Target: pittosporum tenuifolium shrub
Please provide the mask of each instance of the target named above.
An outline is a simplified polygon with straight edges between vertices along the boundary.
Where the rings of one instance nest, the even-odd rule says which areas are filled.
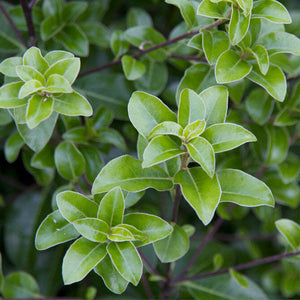
[[[6,298],[69,297],[115,299],[267,299],[288,298],[300,296],[300,219],[297,211],[300,200],[300,163],[299,150],[300,128],[300,42],[300,10],[292,10],[291,16],[284,4],[292,5],[295,1],[257,0],[191,0],[142,1],[132,2],[102,0],[84,1],[68,1],[54,0],[32,1],[20,0],[20,6],[1,1],[0,36],[0,150],[6,160],[0,180],[1,231],[0,260],[0,294]]]

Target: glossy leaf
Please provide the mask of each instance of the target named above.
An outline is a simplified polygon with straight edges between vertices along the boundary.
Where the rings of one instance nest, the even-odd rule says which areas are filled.
[[[71,86],[66,78],[60,75],[56,74],[52,74],[52,75],[48,77],[45,91],[51,93],[70,93],[73,91],[71,87]]]
[[[157,136],[164,135],[173,135],[179,137],[181,137],[183,132],[183,130],[181,126],[178,123],[170,121],[166,121],[159,124],[155,127],[153,129],[150,133],[149,138],[150,139],[151,139]]]
[[[194,122],[186,126],[183,131],[183,135],[186,141],[188,141],[194,138],[195,137],[199,136],[205,129],[206,125],[205,121],[201,120],[197,120],[199,121],[194,121]]]
[[[24,81],[37,80],[43,85],[45,81],[44,76],[38,71],[32,67],[27,65],[18,65],[15,67],[16,71],[16,76],[17,76],[22,80]]]
[[[263,75],[266,75],[267,71],[268,73],[269,65],[269,58],[268,53],[265,48],[261,45],[255,45],[251,50],[251,51],[254,56],[256,60],[260,70]]]
[[[11,83],[1,86],[0,89],[0,107],[3,108],[12,108],[21,106],[27,103],[27,101],[23,99],[19,99],[18,96],[19,91],[21,87],[22,87],[24,83],[22,82],[13,82],[15,83]]]
[[[222,189],[221,202],[232,202],[239,205],[251,207],[265,205],[273,207],[275,203],[272,193],[265,183],[254,177],[250,175],[239,170],[231,169],[225,169],[218,171],[217,176],[219,181]]]
[[[81,281],[106,255],[106,245],[92,242],[82,237],[74,242],[69,248],[66,253],[63,260],[62,271],[63,279],[65,285],[71,284],[75,282]]]
[[[111,227],[111,232],[108,237],[111,241],[120,242],[128,241],[132,241],[135,239],[133,234],[128,229],[118,225],[112,228]]]
[[[300,225],[295,222],[291,220],[287,219],[280,219],[275,222],[275,224],[280,233],[281,233],[288,242],[289,244],[293,249],[293,250],[297,251],[300,246]]]
[[[101,143],[105,143],[113,145],[121,149],[126,150],[126,143],[123,137],[120,133],[113,129],[109,128],[102,128],[96,131],[97,135],[92,139],[95,141],[97,141]]]
[[[221,195],[221,189],[217,177],[210,178],[201,168],[194,168],[182,170],[177,173],[174,178],[174,183],[180,184],[182,191],[184,197],[194,210],[199,218],[203,223],[205,225],[209,224],[214,215],[216,209],[219,203]]]
[[[198,8],[197,13],[199,15],[205,16],[211,18],[224,18],[226,10],[226,3],[224,2],[213,3],[212,1],[208,0],[203,0],[200,4]]]
[[[88,218],[95,218],[97,214],[98,207],[96,203],[90,200],[79,193],[71,191],[65,191],[58,194],[56,198],[57,205],[62,216],[71,223],[79,219]]]
[[[44,88],[40,81],[34,79],[29,81],[28,81],[23,84],[19,91],[18,98],[21,99],[25,98],[26,97],[43,89]]]
[[[42,55],[40,49],[39,49],[36,47],[31,47],[24,53],[23,58],[23,63],[24,65],[28,65],[34,68],[42,74],[48,69],[48,64],[47,62]]]
[[[146,239],[147,238],[147,234],[139,230],[133,226],[128,224],[118,224],[120,225],[116,226],[117,228],[124,229],[128,230],[133,236],[135,240],[140,240],[142,241]]]
[[[9,136],[9,137],[6,141],[4,149],[4,152],[6,160],[11,163],[15,161],[16,160],[18,156],[20,151],[24,144],[24,142],[22,138],[18,132],[14,132],[13,134]]]
[[[135,80],[143,76],[146,70],[145,65],[141,62],[135,59],[128,55],[124,55],[122,58],[122,67],[125,75],[128,80]]]
[[[253,7],[253,0],[236,0],[236,1],[238,4],[242,9],[245,15],[248,15],[251,11]]]
[[[74,226],[64,219],[58,209],[47,216],[40,225],[37,231],[35,239],[35,247],[39,250],[44,250],[54,246],[71,240],[77,238],[79,234],[74,227]]]
[[[128,155],[125,155],[112,160],[101,170],[94,182],[92,190],[92,194],[108,191],[117,186],[119,186],[123,189],[129,191],[140,191],[151,187],[158,190],[166,190],[170,189],[173,185],[171,180],[168,176],[163,170],[156,166],[149,168],[142,169],[142,162]],[[115,170],[119,170],[121,172],[116,173]]]
[[[165,263],[175,261],[185,255],[189,248],[189,239],[187,235],[183,229],[177,225],[175,223],[172,233],[167,237],[163,239],[158,241],[153,244],[156,255],[157,255],[161,262]]]
[[[280,177],[281,177],[284,183],[288,183],[291,182],[296,179],[300,172],[300,163],[299,158],[295,155],[289,152],[287,158],[283,162],[278,165]]]
[[[115,267],[124,279],[136,285],[138,284],[142,274],[143,265],[140,257],[134,245],[130,242],[122,242],[116,243],[112,242],[107,245],[107,251]]]
[[[7,76],[13,77],[17,77],[18,76],[16,72],[16,66],[21,65],[22,63],[22,58],[20,57],[9,57],[1,62],[0,67],[0,72]]]
[[[250,132],[241,126],[236,124],[230,123],[225,123],[221,124],[216,124],[211,126],[206,129],[202,136],[206,139],[211,143],[213,147],[215,152],[221,152],[230,150],[235,148],[245,143],[249,142],[256,141],[256,137]]]
[[[51,66],[57,62],[64,59],[70,58],[74,58],[74,54],[71,53],[66,51],[60,50],[55,50],[47,53],[44,58],[48,62],[49,66]]]

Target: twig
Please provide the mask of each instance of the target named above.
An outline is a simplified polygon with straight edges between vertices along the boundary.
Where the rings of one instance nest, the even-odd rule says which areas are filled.
[[[236,270],[237,271],[246,269],[257,266],[262,264],[274,262],[284,258],[300,255],[300,251],[296,251],[298,252],[291,252],[267,257],[250,262],[242,264],[228,268],[223,269],[218,271],[210,272],[205,273],[188,277],[179,277],[175,279],[174,279],[172,283],[195,280],[219,275],[227,273],[232,269]]]
[[[138,252],[140,256],[151,272],[151,273],[160,277],[161,277],[161,273],[160,275],[159,273],[152,265],[144,254],[138,249]]]
[[[171,222],[172,222],[176,223],[177,221],[179,207],[181,195],[181,189],[179,184],[178,186],[177,184],[176,189],[174,200],[172,213]]]
[[[32,16],[32,9],[31,9],[27,0],[20,0],[26,22],[28,30],[29,38],[31,47],[36,45],[36,39],[34,27]]]
[[[155,50],[159,49],[179,41],[197,34],[201,31],[199,30],[195,30],[190,32],[189,32],[172,39],[166,41],[162,43],[156,45],[145,50],[143,50],[132,55],[133,58],[137,58]],[[110,67],[114,65],[117,65],[121,63],[121,59],[118,59],[118,60],[108,63],[92,69],[80,73],[78,77],[79,77],[85,76],[92,73],[97,72]],[[225,22],[227,20],[225,19],[220,19],[201,29],[202,30],[208,30],[221,24]]]
[[[32,9],[35,5],[37,1],[40,1],[38,0],[31,0],[29,4],[29,8]]]
[[[149,278],[147,278],[145,273],[143,273],[141,278],[145,291],[146,294],[148,299],[155,299],[151,289],[150,286],[148,279]]]
[[[9,15],[5,9],[3,5],[0,0],[0,9],[2,12],[4,16],[7,20],[11,27],[14,31],[20,41],[25,48],[29,48],[28,47],[27,43],[22,35],[18,29]]]

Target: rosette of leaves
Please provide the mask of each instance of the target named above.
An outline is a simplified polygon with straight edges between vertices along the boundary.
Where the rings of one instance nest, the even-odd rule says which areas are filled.
[[[134,285],[138,284],[142,274],[143,264],[136,248],[155,242],[168,236],[172,232],[173,227],[157,216],[143,213],[130,213],[124,215],[125,203],[123,191],[117,186],[104,195],[96,194],[92,201],[81,194],[69,191],[59,193],[56,198],[58,209],[47,216],[38,229],[35,241],[36,248],[42,250],[71,240],[76,239],[69,248],[64,256],[62,270],[64,284],[70,284],[80,281],[92,270],[101,276],[106,286],[115,293],[121,293],[126,289],[129,282]]]
[[[32,47],[24,53],[23,57],[12,57],[5,60],[0,64],[0,70],[6,77],[9,82],[0,88],[0,107],[9,109],[17,124],[26,124],[31,129],[35,128],[43,121],[49,119],[54,112],[70,116],[90,116],[92,113],[92,107],[84,96],[73,90],[72,85],[78,75],[80,68],[80,58],[75,58],[72,53],[61,51],[52,51],[43,56],[38,48]]]

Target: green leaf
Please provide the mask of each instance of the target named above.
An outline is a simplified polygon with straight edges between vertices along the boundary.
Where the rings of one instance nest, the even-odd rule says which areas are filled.
[[[143,154],[143,160],[142,167],[145,168],[152,167],[150,166],[156,165],[162,162],[185,153],[185,151],[181,149],[180,150],[180,145],[179,143],[174,141],[171,137],[165,136],[158,136],[154,138],[153,138],[147,146]]]
[[[85,34],[88,39],[90,44],[93,44],[102,48],[108,48],[110,43],[110,30],[104,25],[100,23],[82,23],[81,22],[80,27]],[[101,39],[99,39],[99,36],[101,36]]]
[[[194,121],[194,122],[188,125],[184,128],[183,135],[186,141],[188,141],[194,138],[195,137],[199,136],[204,130],[206,126],[206,125],[205,121],[201,120],[197,120],[199,121]]]
[[[44,89],[43,85],[40,82],[40,81],[34,79],[29,81],[28,81],[23,84],[19,91],[18,98],[21,99],[25,98],[26,97],[43,89]]]
[[[6,160],[10,163],[14,162],[17,158],[20,152],[20,151],[24,144],[24,142],[22,138],[18,132],[15,132],[9,136],[5,143],[4,152]]]
[[[2,267],[2,256],[0,252],[0,292],[2,292],[2,286],[4,281],[4,277]]]
[[[274,0],[261,0],[257,1],[254,1],[253,6],[252,14],[252,18],[262,18],[272,22],[281,24],[282,23],[287,24],[291,23],[291,19],[289,14],[285,7],[279,2]]]
[[[204,52],[206,58],[211,65],[215,64],[219,56],[225,51],[229,49],[230,45],[229,39],[227,34],[223,31],[217,31],[213,32],[204,30],[202,30],[202,45]]]
[[[65,24],[64,22],[61,22],[57,16],[58,15],[52,15],[54,16],[50,16],[44,19],[41,24],[41,37],[43,41],[47,41],[52,38],[64,28]]]
[[[106,255],[106,245],[92,242],[82,237],[74,242],[69,248],[66,253],[63,260],[62,270],[63,280],[65,285],[71,284],[75,282],[81,281]]]
[[[79,1],[77,2],[71,2],[67,4],[63,7],[62,15],[64,16],[64,20],[66,23],[70,23],[76,21],[77,18],[87,9],[88,3],[87,3],[83,1]]]
[[[75,116],[79,115],[86,116],[91,116],[93,112],[92,108],[90,104],[86,98],[80,94],[76,92],[74,92],[67,94],[55,95],[54,100],[54,110],[58,112],[59,113],[70,116]]]
[[[52,64],[44,75],[47,80],[51,75],[56,74],[61,75],[69,81],[70,85],[72,85],[76,78],[79,72],[80,68],[80,59],[78,58],[64,58]]]
[[[220,124],[216,124],[211,126],[206,129],[202,135],[206,139],[211,143],[216,153],[230,150],[235,148],[247,142],[256,141],[256,137],[250,132],[241,126],[236,124],[230,123],[222,123]]]
[[[297,123],[298,119],[299,119],[296,114],[294,116],[293,113],[288,107],[285,107],[278,113],[275,119],[273,124],[280,127],[291,126]]]
[[[199,218],[203,223],[205,225],[209,224],[212,219],[216,209],[219,203],[221,195],[221,189],[217,177],[210,178],[201,168],[194,168],[182,170],[177,173],[174,178],[174,183],[180,184],[182,191],[184,197],[194,210]]]
[[[148,237],[142,241],[137,241],[134,243],[136,247],[140,247],[154,242],[162,239],[166,237],[173,231],[173,227],[166,222],[162,219],[156,216],[144,213],[131,213],[124,216],[124,223],[134,226],[135,228],[144,233]]]
[[[113,293],[120,294],[126,290],[128,283],[128,281],[123,278],[117,270],[113,264],[109,256],[110,255],[106,255],[104,259],[94,268],[94,271],[100,276],[101,276],[107,288],[111,290]]]
[[[265,163],[267,165],[273,165],[278,164],[284,161],[287,155],[288,150],[289,146],[289,137],[288,133],[285,128],[270,126],[266,127],[268,139],[267,154],[267,155]]]
[[[32,129],[39,125],[40,123],[48,118],[49,118],[52,113],[53,109],[53,98],[49,97],[49,98],[41,96],[37,94],[35,94],[29,99],[26,111],[26,118],[27,124],[30,129]]]
[[[39,293],[39,287],[36,281],[32,276],[27,273],[23,272],[14,272],[5,277],[5,279],[3,283],[2,292],[3,296],[6,298],[39,298],[41,297]]]
[[[183,229],[177,225],[175,223],[172,233],[167,237],[161,240],[157,241],[153,244],[156,255],[157,255],[161,262],[166,263],[175,261],[185,255],[189,248],[189,239],[187,235]]]
[[[35,245],[36,249],[40,250],[44,250],[54,246],[74,239],[78,237],[79,233],[75,230],[74,226],[64,219],[58,209],[47,216],[40,225],[36,233],[35,241]]]
[[[20,65],[16,66],[16,74],[20,79],[24,81],[37,80],[43,85],[44,85],[45,81],[45,79],[43,75],[38,71],[32,67],[27,65]]]
[[[299,158],[295,155],[291,153],[288,153],[287,157],[283,162],[278,165],[280,177],[281,177],[284,183],[288,183],[294,181],[298,176],[300,172],[300,163]]]
[[[107,244],[107,251],[115,267],[124,279],[132,283],[136,286],[138,284],[142,274],[143,266],[141,259],[134,245],[130,242],[126,241],[127,242],[114,243],[114,242]]]
[[[128,111],[129,117],[131,122],[140,134],[146,138],[147,138],[154,127],[160,123],[167,121],[172,121],[176,122],[176,115],[158,98],[149,94],[142,92],[134,92],[131,97],[129,101],[128,107]]]
[[[103,243],[103,242],[107,241],[107,234],[108,236],[110,230],[108,224],[102,220],[100,220],[96,218],[81,218],[83,219],[78,219],[72,222],[72,223],[77,231],[85,238],[93,242]]]
[[[45,91],[51,93],[70,93],[73,91],[71,87],[71,86],[66,78],[60,75],[56,74],[51,74],[53,75],[49,76],[47,82]]]
[[[142,241],[146,239],[147,238],[147,234],[139,230],[133,226],[132,225],[124,224],[120,224],[114,228],[124,229],[128,230],[133,236],[135,240],[140,240]]]
[[[96,130],[101,129],[99,128],[107,127],[112,123],[113,119],[113,114],[111,110],[106,107],[102,106],[100,106],[94,114],[92,119],[93,127]]]
[[[97,218],[98,218],[106,222],[109,226],[110,227],[123,223],[123,216],[125,207],[125,203],[124,196],[120,187],[116,187],[107,193],[102,199],[99,205],[97,216]]]
[[[131,7],[128,12],[126,17],[126,21],[127,27],[143,26],[147,26],[152,27],[153,25],[151,17],[146,11],[140,8],[136,7]]]
[[[183,132],[183,130],[181,126],[178,123],[170,121],[166,121],[159,124],[155,127],[153,129],[150,133],[149,137],[149,141],[150,140],[155,137],[161,135],[173,135],[179,137],[181,137]]]
[[[88,218],[96,218],[98,207],[96,203],[90,200],[81,194],[76,192],[70,191],[65,191],[58,194],[56,198],[57,205],[61,214],[65,219],[71,223],[79,219]]]
[[[190,124],[194,122],[199,120],[203,120],[205,118],[206,112],[205,106],[202,98],[193,91],[193,90],[187,88],[182,90],[180,94],[178,113],[178,123],[183,127],[185,127]]]
[[[118,57],[127,52],[128,48],[129,48],[129,44],[125,39],[123,31],[119,30],[115,30],[111,35],[110,44],[111,49],[115,56]]]
[[[145,65],[141,62],[135,59],[128,55],[124,55],[122,58],[121,63],[122,61],[122,66],[125,76],[128,80],[135,80],[143,76],[146,70]]]
[[[55,150],[55,154],[54,156],[55,160],[55,164],[60,175],[65,178],[69,180],[75,180],[84,172],[85,166],[85,162],[84,158],[80,152],[75,145],[70,142],[65,141],[61,143]]]
[[[254,89],[246,99],[246,108],[249,114],[254,121],[259,124],[262,125],[266,123],[271,115],[274,106],[274,102],[272,99],[264,90],[260,89]]]
[[[278,230],[284,237],[288,242],[291,247],[292,247],[294,251],[297,251],[300,247],[300,225],[295,222],[291,220],[287,219],[280,219],[275,222],[275,224]]]
[[[7,76],[12,77],[17,77],[18,75],[16,72],[16,67],[22,64],[22,58],[20,57],[9,57],[1,62],[0,67],[0,72]]]
[[[231,277],[235,280],[243,287],[248,288],[249,285],[247,280],[246,277],[245,277],[240,273],[234,270],[235,269],[230,269],[229,274],[230,272]]]
[[[108,237],[111,241],[122,242],[127,241],[131,241],[135,240],[134,235],[128,229],[123,227],[120,225],[111,228],[111,235],[110,233]]]
[[[10,83],[2,86],[1,88],[0,86],[0,107],[3,108],[12,108],[21,106],[27,103],[27,101],[23,99],[19,99],[18,96],[19,91],[21,87],[22,87],[24,83],[22,82],[13,82],[15,83]]]
[[[250,23],[251,18],[251,14],[247,14],[247,16],[244,15],[242,11],[240,11],[240,9],[233,7],[232,10],[231,18],[229,26],[229,37],[232,45],[236,45],[240,42],[242,41],[246,34],[247,34]]]
[[[85,34],[80,28],[77,24],[67,24],[60,32],[55,35],[55,39],[62,44],[68,50],[79,56],[87,56],[89,53],[89,42]]]
[[[47,53],[44,58],[48,62],[49,66],[51,66],[57,62],[61,60],[70,58],[74,58],[74,55],[71,53],[66,51],[60,50],[55,50]]]
[[[266,75],[267,71],[268,73],[269,65],[269,58],[268,53],[265,48],[261,45],[256,45],[250,50],[254,56],[256,60],[260,70],[263,75]]]
[[[47,62],[42,55],[40,49],[39,49],[35,47],[31,47],[24,53],[23,58],[23,65],[28,65],[32,67],[42,74],[46,73],[45,72],[48,68],[48,64]]]
[[[253,0],[236,0],[236,1],[240,7],[243,11],[245,15],[251,14],[250,13],[253,7]]]
[[[221,1],[223,2],[213,3],[212,1],[208,0],[203,0],[200,4],[198,8],[197,13],[199,15],[205,16],[211,18],[224,18],[225,15],[227,10],[227,6],[225,2]]]
[[[134,205],[144,196],[145,192],[146,191],[134,192],[130,192],[124,191],[125,201],[125,208],[128,208]]]
[[[149,168],[142,169],[142,162],[128,155],[123,156],[119,157],[112,160],[105,166],[98,175],[93,184],[92,193],[94,194],[108,191],[117,186],[125,190],[134,192],[143,190],[151,187],[158,190],[166,190],[170,189],[173,185],[171,180],[168,176],[163,170],[156,166]],[[114,172],[119,169],[118,173]]]
[[[215,69],[215,73],[216,79],[218,83],[226,83],[236,81],[241,79],[248,75],[251,71],[252,70],[252,66],[240,58],[241,57],[232,50],[227,50],[220,55],[216,63]]]
[[[224,123],[226,118],[228,105],[228,90],[226,87],[222,86],[213,86],[206,89],[199,94],[205,105],[205,112],[206,112],[205,116],[206,126],[209,126],[216,123]]]
[[[211,179],[214,175],[215,167],[215,158],[214,151],[212,146],[207,140],[202,137],[195,137],[195,138],[191,140],[185,145],[189,153],[193,160],[200,164],[200,165],[207,174]]]
[[[221,202],[232,202],[239,205],[243,206],[252,207],[264,205],[274,207],[275,202],[272,193],[265,183],[254,177],[240,170],[230,169],[226,169],[218,171],[217,175],[222,189]]]
[[[97,133],[96,137],[93,138],[93,140],[99,142],[104,143],[111,144],[121,149],[126,150],[126,145],[125,141],[123,137],[120,133],[113,129],[109,128],[101,128],[95,133]]]
[[[286,81],[285,76],[281,69],[280,68],[276,66],[270,65],[269,68],[268,72],[264,75],[260,72],[258,65],[254,64],[251,72],[247,77],[247,78],[261,86],[275,99],[281,102],[284,101],[286,93]]]

